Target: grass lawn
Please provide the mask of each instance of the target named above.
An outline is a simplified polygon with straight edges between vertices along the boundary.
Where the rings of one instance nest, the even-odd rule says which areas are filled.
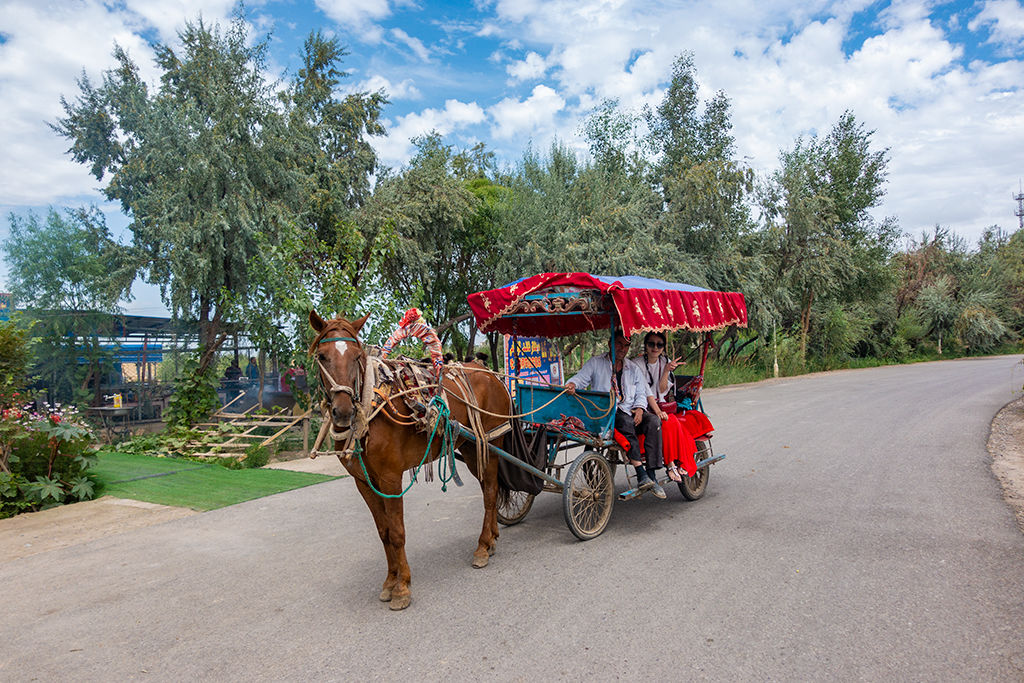
[[[97,496],[106,495],[204,511],[223,507],[241,502],[330,480],[337,477],[283,470],[265,469],[230,470],[215,464],[204,464],[186,460],[104,452],[99,455],[99,462],[91,471],[97,482]]]

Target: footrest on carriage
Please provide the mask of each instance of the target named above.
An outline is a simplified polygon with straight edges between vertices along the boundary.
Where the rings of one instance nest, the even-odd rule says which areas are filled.
[[[696,468],[699,469],[701,468],[717,462],[725,458],[727,456],[724,454],[718,454],[700,461],[696,462]]]
[[[617,497],[620,501],[628,500],[641,497],[646,492],[635,486],[627,490],[619,493]],[[698,470],[704,467],[715,463],[725,458],[726,454],[718,454],[699,461],[695,464]],[[663,487],[668,484],[679,484],[671,479],[666,473],[657,477],[656,480]]]

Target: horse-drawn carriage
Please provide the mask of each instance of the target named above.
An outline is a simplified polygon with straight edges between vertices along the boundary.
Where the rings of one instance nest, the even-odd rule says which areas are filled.
[[[508,525],[522,521],[532,505],[534,492],[511,491],[499,478],[499,459],[533,476],[540,489],[562,493],[564,517],[571,531],[582,540],[594,538],[605,530],[615,501],[615,469],[625,461],[614,435],[615,392],[567,391],[565,386],[539,384],[511,373],[511,393],[497,375],[474,363],[437,366],[433,397],[426,403],[423,383],[409,389],[412,363],[377,357],[357,337],[367,317],[352,321],[341,318],[325,321],[312,311],[309,319],[318,336],[311,346],[327,396],[325,430],[335,444],[335,453],[356,481],[356,486],[373,514],[388,560],[388,573],[380,597],[397,610],[410,604],[409,570],[404,551],[403,474],[439,458],[451,477],[454,473],[454,458],[444,459],[457,447],[467,468],[481,481],[486,515],[472,565],[485,566],[498,538],[498,522]],[[480,330],[519,336],[557,337],[607,329],[628,336],[641,331],[686,330],[701,333],[747,323],[743,295],[644,278],[594,276],[584,273],[547,273],[526,278],[501,288],[468,296]],[[529,434],[544,428],[551,435],[541,461],[534,466],[508,452],[500,439],[509,431],[512,417],[523,421]],[[682,496],[693,501],[706,491],[710,465],[725,456],[713,454],[708,437],[697,440],[696,474],[678,483]],[[698,403],[710,337],[704,335],[699,374],[676,385]],[[629,500],[642,493],[626,469],[628,487],[616,497]],[[325,436],[322,431],[313,452]]]
[[[469,300],[482,330],[515,335],[555,338],[593,330],[621,331],[628,337],[640,331],[687,330],[703,333],[699,373],[694,376],[675,376],[673,396],[698,408],[711,337],[705,333],[732,325],[746,325],[746,309],[742,294],[717,292],[696,287],[646,278],[593,276],[585,273],[543,274],[521,280],[500,289],[470,295]],[[615,496],[615,473],[618,465],[626,465],[622,444],[614,435],[615,393],[590,391],[564,392],[565,386],[542,385],[531,379],[521,380],[514,370],[511,379],[514,411],[527,423],[529,431],[543,429],[553,436],[548,440],[544,473],[534,473],[543,479],[543,490],[562,494],[564,519],[571,532],[583,541],[601,534],[609,521],[614,499],[626,500],[638,497],[642,492],[626,466],[627,489]],[[704,496],[712,464],[726,457],[714,454],[709,434],[700,434],[696,440],[698,450],[695,476],[684,476],[677,486],[685,500],[696,500]],[[531,509],[534,494],[514,490],[501,499],[497,519],[508,526],[520,522]],[[671,483],[667,473],[658,483]],[[615,346],[609,346],[614,365]]]

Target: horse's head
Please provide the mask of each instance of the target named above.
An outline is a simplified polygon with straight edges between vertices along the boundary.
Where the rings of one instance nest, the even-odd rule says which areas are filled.
[[[352,424],[355,406],[359,399],[365,363],[365,354],[358,337],[358,333],[370,315],[351,321],[341,317],[325,321],[313,309],[309,316],[310,323],[317,335],[310,347],[310,352],[316,361],[321,382],[331,407],[331,419],[335,432],[347,431]]]

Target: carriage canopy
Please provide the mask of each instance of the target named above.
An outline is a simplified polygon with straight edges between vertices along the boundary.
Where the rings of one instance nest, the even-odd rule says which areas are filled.
[[[604,276],[575,272],[571,273],[544,273],[521,279],[503,287],[471,294],[468,300],[481,331],[530,336],[555,337],[608,328],[614,316],[627,337],[639,332],[669,330],[711,331],[734,325],[747,326],[747,312],[743,294],[735,292],[720,292],[690,285],[634,276]]]

